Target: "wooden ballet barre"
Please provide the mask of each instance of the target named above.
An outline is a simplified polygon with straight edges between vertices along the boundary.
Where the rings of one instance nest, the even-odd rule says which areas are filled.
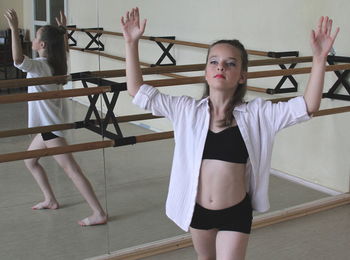
[[[311,72],[311,67],[306,67],[304,68],[287,69],[281,70],[260,71],[254,72],[248,72],[248,79],[253,78],[273,77],[278,76],[284,76],[300,74],[306,74]],[[350,64],[341,64],[337,65],[330,65],[326,66],[326,72],[330,71],[349,70],[350,68]]]
[[[63,97],[67,97],[82,96],[92,94],[104,93],[112,90],[110,86],[106,86],[104,87],[96,87],[83,89],[79,89],[56,91],[50,91],[42,93],[19,94],[0,96],[0,104],[26,101],[56,98]],[[204,83],[206,79],[202,76],[195,77],[190,77],[174,79],[163,79],[146,81],[143,83],[156,87],[165,87],[179,85],[183,85],[199,83]],[[253,78],[271,77],[278,76],[283,76],[299,74],[303,74],[310,73],[312,67],[305,67],[307,68],[302,68],[279,70],[273,70],[253,72],[248,72],[247,77],[248,79]],[[341,64],[339,65],[332,65],[326,66],[326,71],[350,70],[350,64]]]
[[[68,123],[66,124],[58,124],[46,126],[18,129],[14,129],[10,130],[0,131],[0,138],[19,136],[30,134],[46,133],[47,132],[58,131],[63,130],[74,129],[75,127],[74,123]]]
[[[0,163],[26,159],[42,157],[55,155],[69,153],[85,151],[100,149],[114,146],[114,140],[107,140],[105,141],[101,141],[84,143],[72,145],[42,149],[19,152],[4,154],[0,155]]]
[[[142,74],[145,75],[157,74],[168,73],[189,72],[198,71],[204,71],[206,64],[190,64],[188,65],[164,66],[158,66],[147,68],[142,68]],[[248,67],[258,66],[275,65],[284,64],[297,63],[312,62],[312,56],[304,56],[306,57],[288,58],[265,59],[261,60],[252,60],[248,62]],[[115,77],[120,76],[120,70],[108,70],[104,71],[94,71],[90,72],[93,76],[110,77]],[[120,57],[123,61],[126,59]],[[143,65],[142,63],[139,64]]]
[[[258,66],[277,65],[282,64],[286,64],[301,63],[312,62],[313,59],[312,56],[306,56],[302,57],[294,57],[269,59],[253,60],[248,61],[248,67]]]
[[[247,79],[269,77],[281,76],[285,76],[299,74],[306,74],[311,72],[311,67],[307,67],[303,68],[299,68],[279,70],[270,70],[251,72],[247,73]],[[190,84],[201,83],[205,82],[204,76],[197,76],[195,77],[189,77],[173,79],[161,79],[157,80],[145,81],[145,83],[157,87],[169,86]],[[67,78],[67,76],[57,76],[53,77],[49,77],[30,79],[23,79],[18,81],[22,82],[21,87],[40,83],[43,84],[47,83],[47,79],[51,82],[58,78],[55,77]],[[108,77],[114,77],[125,76],[125,70],[112,70],[110,71],[98,71],[90,72],[89,76],[90,75],[93,77],[101,76]],[[338,65],[330,65],[326,66],[326,71],[331,71],[350,70],[350,64],[340,64]],[[151,74],[150,72],[160,71],[166,67],[154,67],[152,68],[143,68],[144,75]],[[5,84],[2,82],[0,82],[0,86],[9,84],[9,80],[5,80]],[[182,65],[177,69],[182,70],[186,66],[193,66],[191,65]]]
[[[19,79],[7,80],[1,80],[0,83],[0,89],[5,88],[16,88],[30,86],[34,85],[53,84],[66,84],[70,79],[70,75],[63,75],[59,76],[42,77],[34,78]]]
[[[112,90],[111,86],[98,86],[100,87],[82,88],[65,90],[51,91],[31,93],[13,94],[0,96],[0,104],[5,104],[10,103],[30,101],[41,100],[52,99],[72,97],[84,96],[88,95],[99,94],[109,92]]]
[[[261,88],[249,86],[247,86],[247,90],[256,92],[267,93],[267,89],[265,88]]]
[[[127,145],[138,143],[147,142],[166,139],[173,138],[173,131],[167,132],[143,135],[137,136],[120,138],[120,139],[101,141],[92,142],[70,145],[59,147],[32,150],[19,152],[3,154],[0,155],[0,163],[28,159],[32,158],[36,158],[55,155],[69,153],[86,151],[100,149],[110,147],[122,146]]]
[[[91,50],[87,50],[75,47],[70,47],[70,49],[80,51],[97,55],[109,58],[116,60],[123,61],[125,62],[126,59],[123,57],[112,55],[97,51]],[[160,75],[162,75],[174,78],[179,78],[186,77],[181,75],[169,73],[163,73]],[[143,62],[139,62],[140,65],[148,67],[151,67],[152,65],[148,63]]]
[[[155,67],[147,68],[142,68],[142,74],[144,75],[159,74],[167,72],[186,72],[203,70],[205,68],[205,64],[192,64],[190,65],[164,66]],[[248,72],[248,78],[260,78],[265,77],[284,76],[298,74],[303,74],[310,73],[312,67],[307,67],[303,68],[299,68],[279,70],[269,70],[253,72]],[[105,71],[96,71],[90,72],[92,76],[109,77],[117,77],[121,75],[121,70],[109,70]],[[326,71],[330,71],[343,70],[350,69],[350,64],[340,64],[338,65],[330,65],[326,66]],[[279,64],[284,62],[277,61],[276,63],[270,63],[264,60],[262,60],[265,65],[274,65]],[[257,61],[252,61],[253,65],[251,66],[258,66],[260,61],[256,60]],[[194,79],[194,83],[200,83],[204,81],[198,81],[198,77],[192,77]],[[299,57],[301,58],[305,58],[305,62],[309,61],[309,57]],[[284,58],[287,59],[295,59],[293,58]],[[190,79],[191,77],[186,77]]]
[[[324,116],[329,115],[341,113],[350,112],[350,106],[346,106],[344,107],[340,107],[328,109],[320,110],[319,111],[314,113],[313,116],[314,117]]]
[[[146,40],[161,42],[176,44],[186,46],[208,49],[211,45],[207,44],[199,43],[195,42],[185,41],[175,40],[158,37],[145,36],[141,36],[141,39]],[[102,30],[90,29],[70,28],[68,28],[68,30],[84,32],[99,33],[110,35],[123,37],[123,34],[118,32],[106,31]],[[260,51],[254,50],[247,50],[247,53],[251,55],[263,56],[267,57],[269,53],[269,52]]]
[[[0,81],[0,88],[15,88],[28,86],[33,85],[49,84],[53,83],[64,84],[69,80],[71,80],[71,75],[63,76],[43,77],[26,79],[6,80]],[[165,66],[159,66],[141,69],[143,75],[159,74],[184,72],[203,71],[206,65],[204,64],[191,64],[187,65]],[[274,65],[291,63],[300,62],[298,63],[312,61],[312,57],[299,57],[297,58],[279,58],[273,59],[255,60],[249,61],[249,66],[253,66]],[[119,70],[115,70],[93,71],[89,72],[92,77],[101,77],[105,78],[114,77],[122,77],[126,76],[124,68]]]
[[[27,128],[19,129],[14,129],[10,130],[0,131],[0,138],[18,136],[30,134],[34,134],[50,132],[55,131],[75,129],[77,128],[76,125],[81,122],[77,122],[73,123],[59,124],[44,126]],[[124,116],[120,116],[116,117],[116,120],[120,123],[136,121],[153,119],[160,118],[162,118],[158,116],[154,116],[150,113],[146,113],[148,114],[140,114]],[[92,124],[99,124],[97,120],[90,120],[89,123]],[[103,119],[100,120],[103,121]],[[111,119],[110,122],[111,124]]]
[[[261,216],[255,217],[255,221],[253,221],[253,229],[264,227],[274,224],[305,216],[316,213],[336,207],[345,205],[350,203],[350,193],[346,193],[335,196],[324,198],[317,201],[310,202],[300,205],[292,207],[288,209],[281,210],[268,214]]]
[[[252,72],[247,72],[247,77],[248,79],[268,77],[283,76],[293,75],[298,74],[306,74],[311,72],[311,67],[306,67],[304,68],[300,68],[280,70],[272,70]],[[188,84],[203,83],[205,82],[205,78],[202,76],[198,76],[196,77],[190,77],[179,79],[165,79],[145,81],[144,83],[152,86],[159,87]],[[326,66],[326,71],[350,70],[350,64],[341,64],[339,65],[330,65]]]

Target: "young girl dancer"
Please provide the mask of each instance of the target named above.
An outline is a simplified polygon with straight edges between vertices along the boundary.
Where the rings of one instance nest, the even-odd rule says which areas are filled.
[[[319,109],[324,81],[326,58],[339,30],[331,36],[332,20],[321,16],[317,29],[311,33],[311,45],[313,53],[312,71],[303,97],[297,97],[285,102],[275,104],[258,98],[246,103],[243,99],[246,88],[248,57],[243,45],[238,40],[222,40],[215,43],[209,48],[205,76],[208,88],[208,97],[200,100],[185,96],[178,97],[166,95],[151,86],[144,85],[139,64],[138,43],[145,29],[146,21],[140,22],[139,11],[136,7],[121,18],[121,23],[126,45],[126,69],[128,92],[134,97],[133,102],[142,108],[149,110],[155,115],[168,117],[173,123],[175,140],[175,149],[166,208],[167,215],[186,232],[190,228],[194,246],[199,259],[244,259],[252,222],[252,209],[262,212],[269,209],[268,190],[268,182],[274,136],[281,129],[306,120]]]
[[[27,72],[27,78],[41,77],[57,75],[67,75],[66,51],[65,34],[66,19],[63,13],[60,14],[60,19],[56,19],[59,25],[58,27],[49,25],[39,28],[32,43],[32,49],[38,53],[39,57],[35,59],[31,59],[23,55],[18,32],[18,19],[15,10],[10,9],[4,14],[11,30],[12,44],[12,53],[15,66],[25,72]],[[69,177],[90,206],[93,212],[92,215],[77,222],[82,226],[86,226],[103,224],[107,223],[107,216],[100,204],[89,181],[84,175],[81,169],[71,154],[62,154],[53,156],[56,161]],[[62,112],[63,107],[62,99],[53,99],[49,100],[32,101],[28,102],[28,117],[29,127],[40,126],[63,123]],[[39,158],[35,158],[25,160],[25,165],[32,174],[44,195],[44,200],[31,208],[33,209],[58,209],[59,205],[57,200],[49,183],[46,172],[39,162]],[[29,146],[28,150],[41,149],[68,145],[61,131],[55,131],[36,135]],[[62,85],[54,84],[49,85],[29,86],[28,93],[59,90],[63,90]]]

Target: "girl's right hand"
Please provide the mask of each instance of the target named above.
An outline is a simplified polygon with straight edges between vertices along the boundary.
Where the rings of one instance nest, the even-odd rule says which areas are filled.
[[[63,11],[61,9],[60,12],[60,17],[55,17],[56,22],[58,26],[61,26],[66,27],[67,25],[67,19]]]
[[[125,16],[125,21],[123,16],[122,18],[121,16],[121,22],[123,34],[126,42],[130,43],[138,41],[144,32],[146,24],[146,19],[143,20],[141,24],[140,23],[139,9],[137,8],[133,8],[130,12],[128,11]]]
[[[5,13],[4,15],[7,20],[9,26],[11,30],[12,30],[18,29],[18,20],[17,15],[14,9],[8,9]]]

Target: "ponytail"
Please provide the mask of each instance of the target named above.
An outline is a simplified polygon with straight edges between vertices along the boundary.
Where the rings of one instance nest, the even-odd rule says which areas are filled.
[[[52,72],[53,76],[60,75],[67,75],[67,59],[66,54],[65,39],[66,29],[62,26],[58,26],[46,25],[41,28],[41,40],[46,43],[46,53],[48,64],[50,65]]]

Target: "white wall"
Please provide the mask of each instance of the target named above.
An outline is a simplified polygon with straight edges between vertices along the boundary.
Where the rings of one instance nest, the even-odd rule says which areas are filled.
[[[335,46],[338,55],[350,57],[350,25],[347,13],[350,7],[350,2],[343,0],[328,1],[324,0],[286,0],[282,1],[274,0],[261,1],[257,0],[246,1],[242,0],[219,0],[215,1],[203,0],[146,0],[126,0],[70,0],[68,22],[82,28],[101,26],[106,30],[120,31],[119,19],[130,8],[136,6],[140,7],[142,17],[149,18],[145,34],[155,36],[174,35],[180,40],[209,43],[222,38],[239,38],[248,49],[267,51],[280,51],[299,50],[301,56],[311,55],[309,44],[310,31],[316,24],[321,14],[333,17],[335,26],[340,26],[341,30]],[[350,113],[316,118],[306,123],[284,130],[278,134],[275,144],[272,167],[279,170],[343,192],[349,191],[349,160],[345,160],[349,153],[350,142],[347,136],[349,127]],[[124,63],[83,53],[71,51],[72,71],[117,69],[124,68]],[[179,64],[204,63],[206,51],[194,48],[177,46],[171,51]],[[141,60],[150,63],[155,62],[161,53],[153,43],[142,41],[140,48]],[[106,46],[106,53],[116,55],[124,56],[123,40],[105,35],[102,39]],[[201,94],[201,85],[163,88],[161,89],[176,95],[191,95],[199,98]],[[117,104],[118,115],[137,113],[143,112],[132,105],[129,98],[124,92]],[[264,87],[274,87],[280,78],[250,80],[249,85]],[[171,127],[165,120],[143,122],[156,129],[165,130]],[[348,102],[322,100],[322,108],[334,107],[348,105]],[[336,79],[333,73],[328,73],[326,77],[325,91],[329,89]],[[307,75],[294,76],[299,83],[301,95],[307,80]],[[75,33],[82,48],[87,40],[84,35]],[[262,67],[249,70],[276,69],[278,67]],[[248,93],[248,100],[258,95],[254,93]],[[307,66],[311,64],[299,64],[298,67]],[[273,98],[271,96],[258,94],[266,98]],[[25,9],[27,13],[31,14],[29,9]],[[249,57],[254,60],[260,57]],[[146,78],[161,78],[156,76]],[[121,81],[125,79],[111,79]]]
[[[8,27],[7,21],[6,20],[3,14],[4,14],[6,10],[11,8],[15,9],[18,15],[19,21],[19,27],[22,28],[23,28],[23,0],[1,0],[0,3],[0,30],[7,29]]]

